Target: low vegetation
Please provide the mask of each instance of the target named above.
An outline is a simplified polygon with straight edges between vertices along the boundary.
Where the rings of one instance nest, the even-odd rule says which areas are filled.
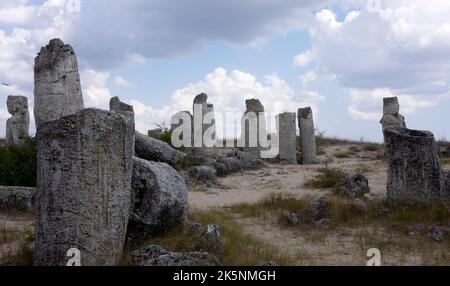
[[[34,187],[36,184],[36,140],[33,138],[28,138],[23,144],[17,145],[8,145],[0,146],[0,185],[7,186],[13,186]]]
[[[330,168],[326,166],[327,167],[319,168],[317,171],[320,173],[314,177],[315,178],[310,179],[305,182],[305,186],[310,188],[321,189],[334,188],[341,179],[347,175],[345,172],[339,169],[334,168]]]

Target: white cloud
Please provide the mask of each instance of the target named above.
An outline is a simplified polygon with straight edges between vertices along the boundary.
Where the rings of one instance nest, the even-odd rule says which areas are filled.
[[[450,13],[450,2],[435,0],[419,0],[407,1],[395,0],[382,2],[381,9],[369,12],[366,7],[367,1],[356,0],[351,2],[341,1],[341,8],[349,10],[343,21],[339,21],[331,10],[325,9],[316,13],[316,24],[310,29],[311,49],[297,56],[293,61],[299,66],[309,66],[314,61],[316,70],[324,70],[336,75],[337,82],[349,92],[349,111],[352,117],[373,120],[379,115],[383,96],[399,96],[404,113],[413,113],[418,109],[434,107],[443,100],[448,100],[450,73],[450,21],[448,17]],[[359,99],[355,101],[355,90]]]
[[[317,80],[317,75],[315,71],[308,71],[303,75],[299,77],[300,81],[302,82],[303,86],[307,86],[310,82],[313,82]]]
[[[127,81],[127,80],[120,76],[116,76],[114,80],[114,83],[119,86],[122,86],[127,87],[131,86],[131,83]]]
[[[110,75],[108,72],[102,72],[98,71],[89,68],[84,70],[80,74],[81,82],[84,101],[86,107],[95,107],[105,109],[109,109],[109,101],[112,96],[110,91],[107,85]]]

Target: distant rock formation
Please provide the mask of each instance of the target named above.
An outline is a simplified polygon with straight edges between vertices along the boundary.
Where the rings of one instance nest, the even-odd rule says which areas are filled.
[[[28,106],[28,99],[23,96],[8,96],[7,101],[7,108],[12,117],[7,120],[6,125],[6,143],[16,145],[22,143],[24,139],[29,136],[29,132],[30,118]]]

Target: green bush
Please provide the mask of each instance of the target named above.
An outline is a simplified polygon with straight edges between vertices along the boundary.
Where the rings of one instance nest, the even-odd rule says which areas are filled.
[[[0,146],[0,185],[7,186],[11,186],[36,187],[36,141],[33,137],[25,140],[25,142],[19,145],[8,145]]]

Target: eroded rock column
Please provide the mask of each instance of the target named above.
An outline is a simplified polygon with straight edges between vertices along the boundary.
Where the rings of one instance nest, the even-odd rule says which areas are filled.
[[[298,111],[298,117],[300,133],[300,139],[302,164],[313,164],[317,163],[317,159],[316,142],[314,125],[312,109],[309,107],[305,108],[300,108]]]
[[[388,201],[395,204],[412,205],[425,205],[430,203],[434,200],[439,200],[444,197],[443,188],[443,176],[440,165],[434,136],[431,132],[425,131],[410,130],[405,128],[389,128],[384,131],[386,150],[386,154],[388,162],[388,178],[387,193]]]
[[[34,77],[35,86],[34,95],[34,113],[37,129],[39,129],[42,123],[58,119],[64,116],[76,113],[84,108],[76,55],[72,47],[63,43],[60,39],[52,39],[48,45],[42,48],[35,60]]]
[[[208,96],[203,93],[196,96],[193,103],[193,132],[194,148],[203,148],[201,147],[211,148],[215,146],[216,134],[215,125],[214,110],[214,105],[207,102]]]
[[[384,106],[383,109],[383,116],[380,122],[382,124],[383,132],[388,129],[393,128],[406,128],[406,124],[404,118],[399,112],[400,108],[399,104],[398,99],[397,97],[391,97],[389,98],[384,98],[383,101]]]
[[[7,144],[12,144],[16,145],[22,143],[24,139],[28,137],[29,133],[30,117],[28,107],[28,99],[23,96],[8,96],[7,103],[7,108],[12,117],[7,120],[6,125],[6,140]]]
[[[261,151],[263,147],[262,141],[261,143],[261,138],[267,138],[266,125],[264,114],[265,110],[264,107],[258,99],[251,99],[246,101],[246,110],[242,118],[241,123],[241,140],[246,140],[240,143],[244,146],[244,150],[259,158],[261,157]]]
[[[42,123],[37,133],[37,163],[36,220],[35,265],[64,266],[68,263],[67,251],[73,247],[81,252],[81,265],[115,265],[121,259],[130,210],[134,127],[127,118],[115,112],[92,109],[85,109],[75,114],[66,116],[54,121]]]
[[[277,123],[279,142],[279,156],[280,160],[286,162],[290,164],[297,164],[296,151],[296,113],[283,113],[278,115],[276,119]]]

